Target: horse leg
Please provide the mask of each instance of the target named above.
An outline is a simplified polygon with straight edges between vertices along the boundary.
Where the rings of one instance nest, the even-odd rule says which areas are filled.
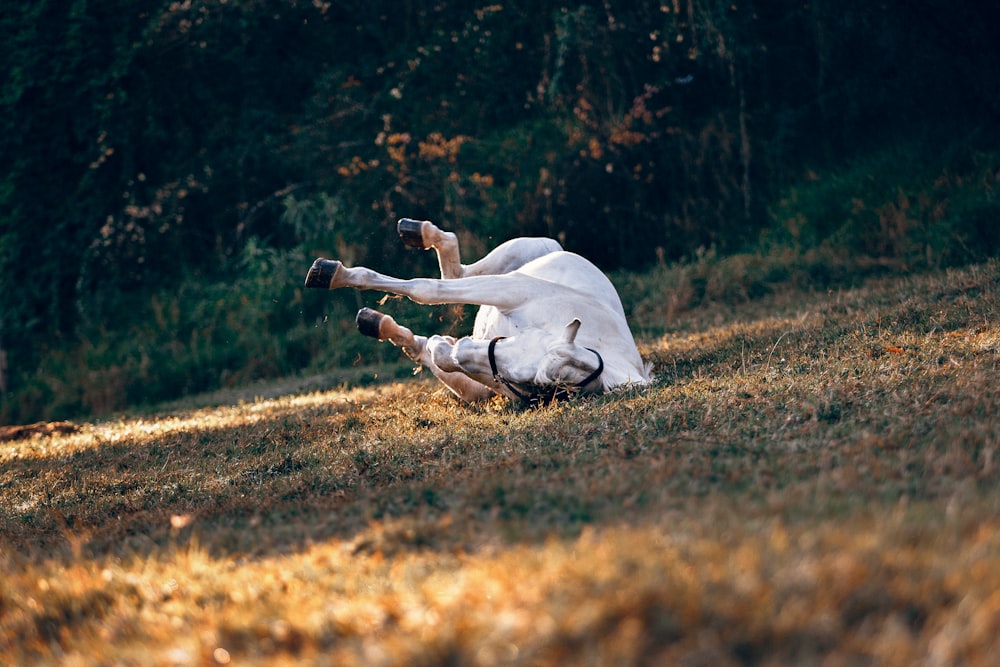
[[[318,258],[310,268],[304,284],[307,288],[332,289],[346,287],[387,292],[408,297],[415,302],[427,305],[448,304],[491,305],[503,311],[513,310],[540,296],[539,289],[544,285],[546,298],[558,298],[558,291],[563,288],[517,272],[488,276],[474,276],[448,280],[428,278],[400,279],[385,275],[364,267],[345,267],[340,261]]]
[[[398,324],[389,316],[368,308],[362,308],[357,315],[357,325],[360,332],[364,335],[382,340],[387,340],[401,349],[408,358],[430,369],[433,375],[449,388],[458,398],[470,403],[488,398],[494,394],[491,389],[460,372],[448,372],[441,369],[434,362],[428,344],[428,338],[414,334],[407,328]]]
[[[510,240],[500,245],[478,261],[470,265],[463,265],[460,260],[460,253],[458,239],[454,233],[444,231],[429,221],[420,221],[404,218],[397,223],[398,232],[404,243],[411,247],[427,250],[433,248],[437,253],[442,279],[452,279],[475,276],[504,274],[515,270],[533,260],[550,253],[562,250],[558,242],[552,239],[537,237],[523,237]]]
[[[464,277],[464,267],[461,263],[459,245],[457,235],[451,232],[445,232],[429,221],[420,221],[402,217],[397,224],[397,230],[401,238],[406,245],[413,248],[428,250],[433,248],[437,254],[442,279],[452,279]]]

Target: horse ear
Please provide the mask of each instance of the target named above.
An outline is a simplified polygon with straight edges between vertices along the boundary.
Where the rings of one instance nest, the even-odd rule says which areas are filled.
[[[581,325],[581,322],[578,318],[574,318],[565,328],[563,335],[563,342],[571,344],[573,343]]]

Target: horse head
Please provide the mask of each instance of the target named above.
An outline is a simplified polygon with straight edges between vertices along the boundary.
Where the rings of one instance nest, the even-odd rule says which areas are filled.
[[[507,337],[499,336],[487,341],[468,337],[456,340],[435,336],[428,341],[434,361],[442,370],[463,373],[509,396],[528,404],[543,402],[580,391],[602,391],[601,375],[604,367],[603,359],[597,351],[576,344],[575,340],[582,321],[574,318],[559,335],[540,329],[529,330]]]

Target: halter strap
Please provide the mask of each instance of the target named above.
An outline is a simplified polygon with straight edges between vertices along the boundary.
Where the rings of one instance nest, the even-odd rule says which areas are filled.
[[[553,391],[551,396],[541,393],[534,394],[521,392],[515,385],[506,378],[500,375],[498,369],[495,357],[495,349],[498,342],[507,337],[503,336],[496,336],[490,340],[488,347],[488,358],[492,375],[494,379],[502,384],[526,405],[532,406],[544,402],[546,403],[554,399],[568,398],[569,392],[565,387],[556,387]],[[604,365],[602,356],[595,350],[591,348],[584,348],[596,354],[598,361],[598,366],[590,375],[574,385],[574,389],[581,389],[595,380],[603,373]]]

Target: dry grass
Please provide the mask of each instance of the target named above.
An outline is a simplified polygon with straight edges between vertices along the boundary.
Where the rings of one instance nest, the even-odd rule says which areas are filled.
[[[661,382],[648,389],[520,413],[501,401],[473,409],[458,406],[426,379],[355,390],[343,388],[127,418],[0,444],[0,664],[328,664],[332,665],[991,664],[1000,650],[1000,402],[996,382],[1000,357],[1000,262],[959,271],[869,282],[860,288],[815,294],[792,290],[753,300],[704,304],[686,312],[662,294],[648,293],[634,309],[637,328],[667,332],[644,341],[643,353],[656,362]]]

